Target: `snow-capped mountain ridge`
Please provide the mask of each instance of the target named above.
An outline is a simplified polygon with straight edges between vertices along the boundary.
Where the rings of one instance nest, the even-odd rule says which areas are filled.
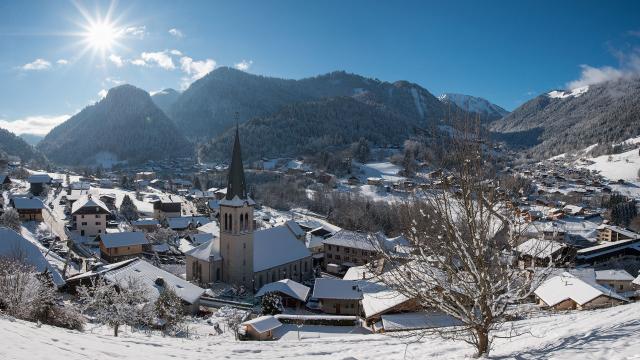
[[[437,98],[444,103],[451,103],[456,105],[462,109],[472,113],[479,114],[482,118],[482,120],[491,121],[499,119],[510,113],[503,108],[490,102],[484,98],[461,94],[455,93],[444,93]]]

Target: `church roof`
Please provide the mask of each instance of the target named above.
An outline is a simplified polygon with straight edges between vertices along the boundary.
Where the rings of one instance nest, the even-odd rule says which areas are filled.
[[[236,196],[240,199],[243,200],[247,199],[246,185],[242,160],[238,128],[236,126],[236,131],[231,163],[229,167],[226,200],[233,200]]]
[[[303,259],[311,255],[304,242],[297,239],[289,227],[285,225],[281,225],[272,228],[259,230],[254,232],[254,250],[253,258],[254,262],[253,267],[254,272],[258,272],[295,261]]]

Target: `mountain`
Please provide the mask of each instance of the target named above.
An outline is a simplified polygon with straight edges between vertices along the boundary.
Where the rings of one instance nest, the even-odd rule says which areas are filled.
[[[33,146],[36,146],[44,137],[44,136],[32,134],[28,134],[24,133],[20,135],[19,136],[19,137],[26,141],[29,144]]]
[[[541,159],[566,152],[581,149],[597,143],[604,144],[622,141],[640,134],[640,78],[628,78],[579,88],[568,91],[558,90],[543,94],[525,103],[503,118],[491,124],[491,130],[508,136],[518,134],[517,139],[531,134],[535,135],[529,137],[535,140],[532,153]]]
[[[193,147],[183,136],[172,121],[156,106],[147,92],[130,85],[123,85],[110,89],[106,97],[95,104],[85,108],[80,112],[56,127],[39,143],[38,148],[54,162],[67,165],[91,165],[100,164],[104,166],[123,161],[134,163],[180,156],[188,156],[192,154]]]
[[[169,108],[173,105],[180,95],[180,92],[170,88],[169,88],[153,93],[151,97],[156,106],[166,113],[168,112]]]
[[[45,160],[44,156],[31,145],[27,143],[24,139],[12,133],[5,129],[0,129],[0,157],[7,155],[19,157],[22,161],[27,162],[31,161],[44,162]]]
[[[483,98],[467,95],[452,93],[444,93],[437,98],[445,104],[455,104],[460,108],[476,115],[479,116],[482,122],[491,122],[505,116],[510,113],[498,105],[494,104]]]
[[[399,145],[413,133],[412,120],[379,106],[359,101],[351,97],[335,97],[308,102],[287,105],[274,114],[251,120],[239,125],[243,156],[249,161],[262,158],[287,157],[309,154],[316,154],[322,151],[330,152],[355,142],[364,137],[371,143],[382,145],[392,144]],[[234,136],[234,129],[229,129],[212,141],[203,146],[200,150],[203,161],[225,161],[229,159],[229,154]]]
[[[281,79],[250,74],[229,67],[221,67],[195,82],[185,91],[169,109],[168,114],[189,138],[209,139],[224,132],[234,124],[236,113],[240,123],[255,118],[267,117],[288,105],[336,97],[350,97],[360,102],[385,107],[387,110],[412,119],[414,123],[426,126],[442,120],[450,109],[425,89],[408,81],[385,82],[339,71],[315,77],[298,80]]]

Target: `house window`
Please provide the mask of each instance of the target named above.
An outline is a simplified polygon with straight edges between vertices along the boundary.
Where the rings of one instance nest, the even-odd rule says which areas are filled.
[[[345,253],[349,253],[350,251],[350,249],[349,248],[345,248],[344,251]]]
[[[328,253],[327,256],[327,258],[332,259],[333,257],[331,253]]]
[[[101,217],[101,215],[100,214],[96,214],[95,217],[96,219]]]
[[[101,224],[101,222],[95,222],[95,225],[100,226]]]
[[[335,257],[336,260],[340,260],[341,259],[340,255],[336,254]]]
[[[349,261],[350,259],[350,257],[349,256],[345,256],[345,261]]]
[[[331,245],[327,245],[328,250],[332,250],[332,246]]]
[[[81,225],[86,226],[87,224],[87,222],[82,222]]]
[[[81,218],[84,218],[85,216],[86,215],[81,215]]]

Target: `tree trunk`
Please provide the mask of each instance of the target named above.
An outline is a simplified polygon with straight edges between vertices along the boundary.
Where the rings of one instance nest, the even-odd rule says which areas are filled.
[[[117,324],[115,325],[114,326],[114,337],[118,337],[118,335],[119,325]]]
[[[489,350],[489,335],[487,330],[480,328],[476,330],[477,342],[476,346],[477,348],[477,357],[480,357],[488,354]]]

